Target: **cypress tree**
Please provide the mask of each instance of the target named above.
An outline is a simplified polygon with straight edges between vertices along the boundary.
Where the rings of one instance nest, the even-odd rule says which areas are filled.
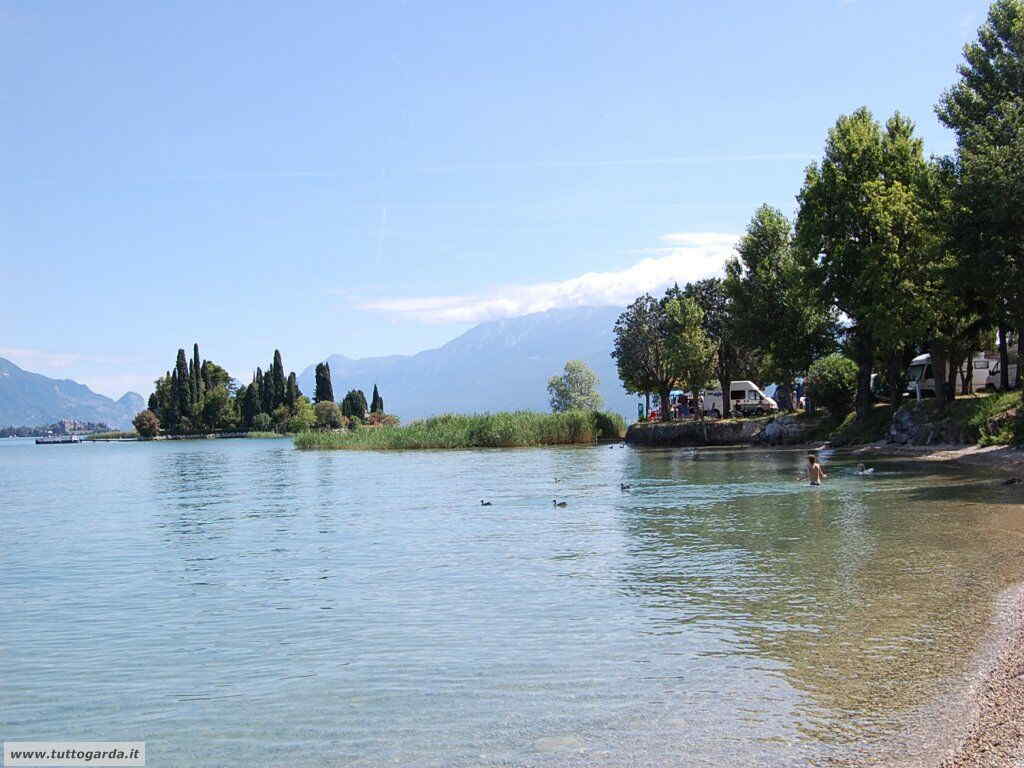
[[[301,394],[297,385],[297,380],[295,372],[290,372],[287,382],[286,403],[290,409],[294,409],[298,399]]]
[[[271,414],[276,406],[274,399],[274,387],[272,371],[270,370],[262,373],[261,388],[261,393],[262,409],[264,413]]]
[[[191,379],[188,363],[183,349],[178,349],[175,372],[177,381],[175,401],[178,418],[190,417],[192,413],[192,400],[190,383]]]
[[[285,403],[287,395],[287,387],[280,350],[275,350],[271,369],[272,377],[273,397],[271,410]]]
[[[197,405],[203,395],[204,390],[201,373],[202,369],[202,364],[200,359],[198,343],[194,343],[192,368],[193,372],[194,388],[194,398],[193,402]]]
[[[384,405],[376,384],[374,384],[374,387],[371,400],[370,413],[383,413],[384,409]]]
[[[316,380],[314,402],[333,402],[334,398],[330,370],[327,362],[317,364],[315,374]]]

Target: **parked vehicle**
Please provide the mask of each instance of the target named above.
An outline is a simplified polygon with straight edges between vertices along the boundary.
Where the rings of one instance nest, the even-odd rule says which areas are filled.
[[[984,384],[984,388],[994,392],[1000,390],[1001,376],[1001,367],[999,359],[992,362],[992,367],[988,371],[986,379]],[[1016,381],[1018,368],[1018,364],[1012,362],[1007,366],[1009,384],[1012,388]]]
[[[923,354],[913,358],[907,372],[907,384],[906,393],[910,396],[916,396],[918,384],[920,385],[921,397],[935,397],[935,379],[930,354]],[[985,353],[977,353],[971,361],[970,373],[971,377],[970,386],[971,391],[980,391],[986,388],[991,376],[990,364],[998,367],[998,362],[988,358]],[[955,385],[957,394],[962,391],[964,382],[963,372],[958,370]]]
[[[730,382],[730,390],[729,395],[731,412],[746,416],[762,416],[778,411],[778,404],[774,399],[768,396],[753,382],[746,380]],[[705,414],[714,418],[721,417],[723,410],[723,393],[718,390],[704,392],[704,406]]]

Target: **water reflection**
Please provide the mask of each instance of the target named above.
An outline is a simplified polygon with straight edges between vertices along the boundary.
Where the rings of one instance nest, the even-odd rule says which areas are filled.
[[[1024,527],[1021,516],[993,515],[992,500],[1013,505],[1013,498],[990,480],[971,480],[915,464],[883,461],[872,483],[859,482],[842,463],[832,466],[833,482],[818,490],[787,480],[803,458],[770,453],[751,463],[747,455],[709,452],[704,463],[691,461],[682,477],[680,457],[673,454],[638,454],[628,475],[666,502],[672,492],[661,490],[657,481],[670,479],[704,487],[676,506],[634,507],[623,513],[622,524],[636,542],[622,579],[664,623],[653,625],[660,631],[680,631],[680,626],[706,624],[736,637],[726,648],[705,652],[722,657],[750,654],[780,663],[780,672],[793,687],[809,695],[814,706],[801,707],[799,731],[821,742],[857,742],[867,746],[890,736],[902,723],[899,717],[941,691],[943,684],[966,673],[977,637],[986,629],[998,593],[1020,577],[1019,555]],[[765,473],[783,484],[762,488]],[[725,472],[704,472],[703,466],[724,464]]]

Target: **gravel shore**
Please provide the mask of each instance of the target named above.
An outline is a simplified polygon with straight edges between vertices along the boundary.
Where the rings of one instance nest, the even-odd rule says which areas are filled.
[[[975,692],[975,714],[966,727],[954,749],[940,764],[940,768],[1024,768],[1024,590],[1020,590],[1009,618],[1013,626],[994,664]]]
[[[972,704],[969,717],[955,729],[955,742],[938,764],[940,768],[1024,768],[1024,587],[1018,589],[1011,607],[1002,618],[1006,634],[995,658],[972,691]],[[1003,473],[1015,478],[1024,478],[1024,450],[1000,446],[983,447],[955,445],[902,446],[881,442],[854,449],[854,453],[895,455],[911,457],[924,461],[937,461],[985,468]],[[1020,556],[1024,557],[1023,541]]]

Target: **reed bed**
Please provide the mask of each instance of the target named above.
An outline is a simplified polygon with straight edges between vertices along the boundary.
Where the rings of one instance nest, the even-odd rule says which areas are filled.
[[[464,415],[449,414],[411,423],[406,426],[380,427],[363,427],[353,430],[301,433],[295,437],[295,447],[302,449],[381,450],[488,448],[526,447],[548,445],[586,444],[603,439],[621,439],[625,429],[624,421],[619,414],[594,411],[572,411],[554,414],[525,411]]]

